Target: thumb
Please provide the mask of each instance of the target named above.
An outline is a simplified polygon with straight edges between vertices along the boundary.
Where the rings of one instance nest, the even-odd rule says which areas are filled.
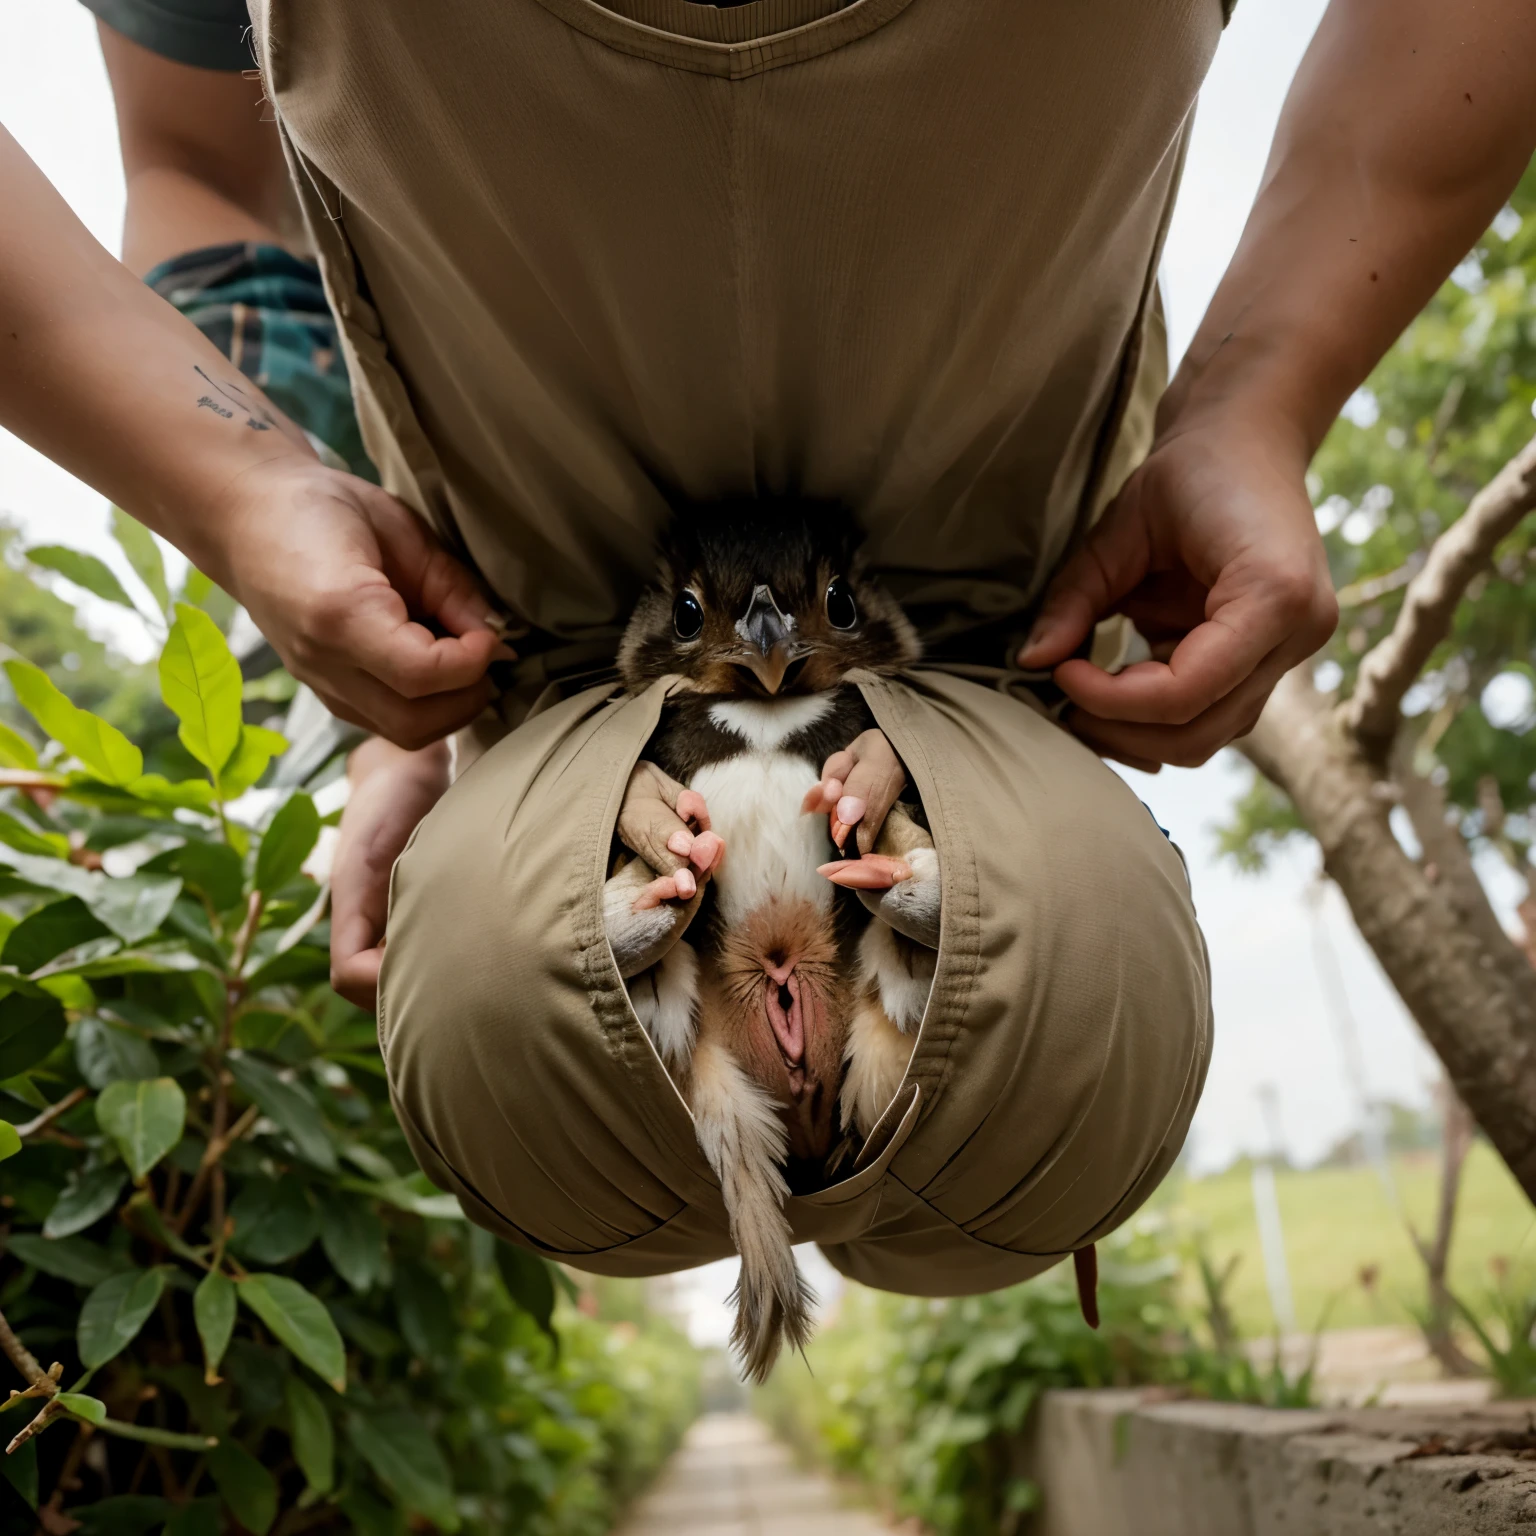
[[[1122,494],[1086,538],[1084,544],[1052,581],[1035,624],[1016,661],[1025,669],[1050,669],[1071,657],[1086,640],[1097,622],[1108,614],[1142,580],[1150,568],[1151,553],[1147,530],[1138,512],[1139,498]]]
[[[482,630],[500,631],[500,621],[468,568],[441,543],[423,519],[397,499],[373,486],[365,487],[366,512],[378,549],[380,567],[414,613],[436,620],[451,635],[466,636]]]

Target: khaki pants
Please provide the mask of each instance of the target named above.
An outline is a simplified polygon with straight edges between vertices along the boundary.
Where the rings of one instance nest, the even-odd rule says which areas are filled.
[[[1079,743],[1001,688],[922,669],[897,680],[856,677],[876,718],[908,765],[932,824],[944,883],[941,947],[934,987],[905,1080],[847,1180],[786,1202],[796,1241],[816,1241],[841,1272],[876,1287],[927,1295],[975,1293],[1024,1279],[1121,1224],[1152,1193],[1180,1150],[1203,1083],[1212,1041],[1207,960],[1180,856],[1124,783]],[[379,1026],[397,1112],[422,1166],[480,1224],[510,1240],[600,1274],[643,1275],[699,1265],[732,1252],[719,1186],[696,1143],[689,1113],[631,1009],[604,935],[600,899],[613,827],[629,772],[657,724],[667,684],[632,699],[595,688],[536,714],[481,756],[423,822],[394,871]]]

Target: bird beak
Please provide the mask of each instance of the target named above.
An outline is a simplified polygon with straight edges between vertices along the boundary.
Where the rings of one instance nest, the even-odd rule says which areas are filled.
[[[778,692],[793,656],[793,635],[795,620],[780,610],[769,587],[765,583],[755,586],[747,611],[734,627],[747,648],[743,663],[753,672],[770,695]]]

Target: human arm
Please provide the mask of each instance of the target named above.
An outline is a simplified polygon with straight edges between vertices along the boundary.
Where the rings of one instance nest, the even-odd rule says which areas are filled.
[[[151,50],[98,21],[98,33],[116,107],[126,191],[122,262],[141,277],[162,260],[205,246],[246,241],[280,245],[295,252],[308,245],[274,121],[263,115],[264,90],[255,72],[194,67]]]
[[[336,715],[417,747],[468,722],[492,695],[484,673],[499,645],[473,580],[402,503],[366,482],[321,465],[304,436],[189,323],[98,245],[8,133],[0,131],[0,418],[0,423],[164,536],[243,604],[294,674],[311,685]]]
[[[1160,409],[1153,451],[1052,586],[1021,665],[1050,668],[1075,705],[1071,728],[1103,754],[1140,766],[1199,763],[1251,728],[1275,682],[1327,639],[1337,612],[1304,478],[1308,463],[1343,403],[1491,220],[1526,167],[1536,141],[1536,11],[1524,0],[1484,0],[1476,6],[1446,6],[1434,0],[1333,0],[1290,91],[1258,198],[1236,253]],[[1153,645],[1154,658],[1112,676],[1073,656],[1097,619],[1125,611]]]
[[[417,826],[449,786],[450,757],[447,742],[438,742],[418,751],[405,751],[377,737],[357,746],[348,759],[349,798],[343,813],[331,873],[331,979],[334,990],[361,1008],[373,1010],[383,952],[390,877],[395,862]]]

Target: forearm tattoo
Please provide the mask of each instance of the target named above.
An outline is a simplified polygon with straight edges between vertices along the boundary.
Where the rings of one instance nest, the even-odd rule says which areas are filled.
[[[201,366],[194,365],[194,371],[214,393],[203,393],[196,402],[198,408],[205,408],[224,419],[243,418],[243,425],[253,431],[263,432],[281,428],[281,422],[260,400],[238,385],[220,383],[209,376]]]

